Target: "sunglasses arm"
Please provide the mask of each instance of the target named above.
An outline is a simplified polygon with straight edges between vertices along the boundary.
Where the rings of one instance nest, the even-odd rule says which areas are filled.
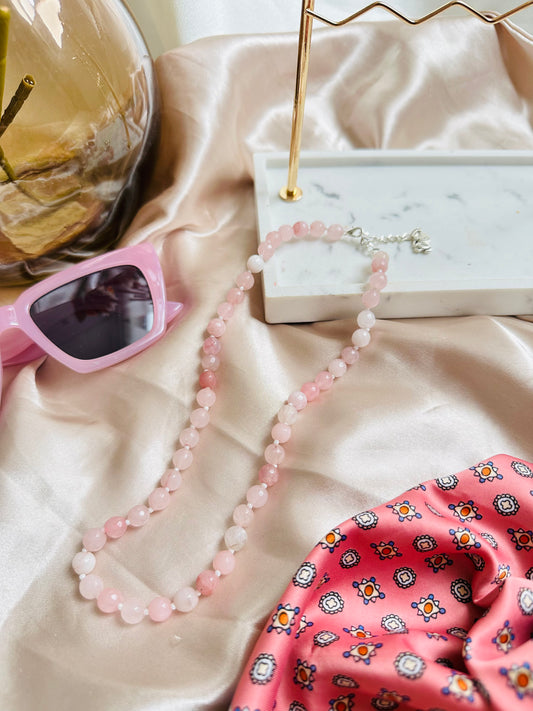
[[[166,314],[165,312],[166,323],[169,323],[174,320],[177,316],[181,315],[184,310],[184,304],[180,302],[167,301],[166,304]]]

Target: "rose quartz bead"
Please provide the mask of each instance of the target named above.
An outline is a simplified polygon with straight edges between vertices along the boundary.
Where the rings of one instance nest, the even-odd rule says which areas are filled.
[[[298,221],[293,225],[293,229],[295,237],[299,239],[306,237],[309,233],[309,224],[303,221]]]
[[[375,324],[376,320],[375,316],[371,310],[365,309],[358,314],[357,319],[357,324],[362,328],[367,329],[371,329]]]
[[[118,590],[111,588],[104,588],[99,594],[97,598],[97,605],[100,610],[105,613],[112,613],[117,611],[120,604],[122,604],[124,599],[122,593]]]
[[[378,290],[374,289],[370,289],[362,293],[362,302],[365,307],[369,309],[375,307],[379,304],[380,300],[380,294]]]
[[[206,338],[203,343],[202,348],[204,352],[209,355],[218,355],[222,348],[220,341],[216,337],[211,335]]]
[[[281,444],[285,443],[290,439],[292,430],[290,426],[286,424],[278,422],[272,427],[271,434],[273,440],[278,440]]]
[[[93,574],[85,576],[81,581],[80,579],[79,588],[80,594],[86,599],[96,599],[104,588],[104,583],[100,576]]]
[[[187,449],[183,448],[178,450],[173,454],[172,460],[174,465],[177,469],[182,470],[189,468],[192,464],[193,460],[193,455],[191,451]]]
[[[198,576],[196,580],[196,588],[199,593],[203,596],[208,596],[212,595],[217,585],[218,581],[218,577],[213,570],[203,570]]]
[[[193,410],[190,416],[190,420],[192,425],[198,429],[201,429],[208,425],[210,417],[209,412],[202,408],[198,408]]]
[[[281,245],[283,241],[282,237],[279,232],[280,231],[272,231],[267,234],[265,241],[267,241],[271,243],[276,250],[280,245]]]
[[[307,404],[307,399],[304,393],[300,389],[299,391],[295,391],[289,395],[288,399],[288,403],[291,404],[299,411],[305,408]]]
[[[197,403],[202,407],[211,407],[215,404],[216,400],[216,394],[211,388],[207,387],[201,389],[197,394],[196,399]]]
[[[219,368],[220,364],[220,358],[216,355],[208,354],[204,354],[201,361],[202,368],[213,371],[215,371]]]
[[[105,533],[108,537],[113,539],[117,539],[124,535],[127,530],[126,518],[119,516],[115,516],[107,520],[104,526]]]
[[[226,321],[232,317],[234,313],[234,306],[228,302],[224,301],[219,304],[217,308],[217,312],[220,317]]]
[[[268,499],[268,492],[264,486],[258,485],[254,485],[248,489],[246,496],[248,503],[250,504],[255,508],[260,508],[266,504]]]
[[[278,468],[274,466],[269,464],[265,464],[260,468],[258,476],[260,482],[265,484],[268,486],[273,486],[278,482],[279,478],[279,472]]]
[[[273,244],[268,241],[264,241],[259,244],[258,249],[258,255],[262,258],[265,263],[271,259],[275,252],[275,248]]]
[[[250,290],[253,286],[255,281],[253,276],[250,271],[245,271],[237,276],[236,281],[237,287],[241,287],[245,290]]]
[[[128,624],[136,624],[141,622],[144,618],[144,611],[145,607],[142,601],[135,598],[126,598],[123,603],[120,613],[122,620]]]
[[[385,252],[381,251],[375,254],[372,260],[371,265],[372,271],[376,272],[379,271],[386,271],[389,263],[389,257]]]
[[[217,553],[213,561],[213,567],[215,571],[219,571],[223,575],[227,575],[234,571],[235,565],[235,558],[231,551],[227,550],[222,550]]]
[[[347,365],[342,359],[338,358],[332,360],[328,365],[328,370],[335,378],[339,378],[346,374],[347,369]]]
[[[216,388],[217,384],[217,380],[216,376],[214,372],[210,370],[204,370],[200,375],[199,380],[199,384],[201,388],[208,387],[212,388],[212,389]]]
[[[247,268],[251,273],[256,274],[262,272],[264,268],[265,262],[263,258],[260,254],[254,254],[249,257],[246,264]]]
[[[217,338],[221,337],[225,333],[226,327],[224,320],[221,318],[214,318],[209,321],[206,329],[209,334]]]
[[[314,401],[319,395],[320,391],[318,385],[314,382],[307,382],[302,385],[301,390],[306,397],[308,402]]]
[[[311,223],[309,231],[310,236],[314,238],[319,238],[323,236],[326,230],[326,225],[321,221],[318,220]]]
[[[127,517],[130,522],[130,525],[134,527],[140,527],[146,524],[150,517],[150,513],[147,507],[143,505],[138,505],[133,507],[132,507],[128,513]]]
[[[332,375],[329,371],[320,371],[315,378],[315,382],[318,386],[321,391],[325,391],[330,389],[332,387],[334,379]]]
[[[192,611],[197,606],[199,597],[195,589],[188,586],[177,591],[173,599],[173,602],[177,610],[184,613]]]
[[[339,224],[331,224],[327,229],[327,240],[332,242],[340,240],[344,234],[345,231],[343,226]]]
[[[282,446],[271,443],[266,448],[264,452],[264,457],[267,463],[275,465],[281,464],[285,456],[285,452]]]
[[[236,305],[242,303],[245,297],[244,292],[236,287],[232,287],[228,292],[226,296],[227,301],[231,304]]]
[[[234,509],[232,517],[234,523],[238,526],[245,528],[249,526],[253,521],[254,515],[252,509],[245,504],[240,504]]]
[[[359,353],[357,348],[350,346],[348,346],[342,349],[341,358],[349,365],[354,364],[359,358]]]
[[[278,231],[282,238],[283,242],[287,242],[291,240],[294,236],[294,232],[292,227],[289,225],[282,225],[278,230]]]
[[[107,540],[107,537],[104,528],[92,528],[87,531],[84,535],[82,540],[84,548],[91,552],[95,552],[101,550],[104,546]]]
[[[278,412],[278,420],[282,423],[290,425],[294,424],[297,421],[298,411],[294,405],[290,404],[283,404]]]
[[[185,447],[187,446],[193,448],[198,444],[199,440],[199,434],[195,427],[187,427],[180,433],[179,438],[180,443]]]
[[[243,527],[237,526],[232,526],[226,530],[224,538],[225,543],[228,549],[236,552],[242,549],[245,545],[247,541],[247,534]]]
[[[159,511],[165,509],[169,505],[170,501],[170,494],[162,487],[158,487],[150,493],[148,500],[149,506],[155,511]]]
[[[177,490],[181,485],[183,480],[181,475],[179,471],[175,469],[168,469],[163,475],[161,479],[161,487],[168,488],[171,492]]]
[[[148,604],[148,614],[151,620],[155,622],[162,622],[168,619],[172,613],[171,602],[167,597],[156,597]]]
[[[367,346],[370,342],[371,337],[369,331],[365,329],[357,329],[352,335],[352,342],[357,348],[361,348]]]
[[[376,272],[371,275],[369,279],[368,284],[371,289],[382,290],[387,284],[387,278],[385,274],[381,272]]]
[[[74,557],[72,562],[72,566],[75,572],[79,575],[83,574],[86,575],[93,571],[96,563],[96,558],[93,553],[86,551],[79,551]]]

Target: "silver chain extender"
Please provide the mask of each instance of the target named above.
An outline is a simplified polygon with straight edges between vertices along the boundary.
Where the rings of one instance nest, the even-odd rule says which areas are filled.
[[[411,242],[412,252],[426,254],[431,251],[431,244],[430,237],[423,232],[420,228],[416,228],[409,232],[398,235],[371,235],[358,226],[346,230],[342,240],[349,243],[355,243],[358,248],[367,256],[372,257],[381,249],[378,245],[393,244],[405,242]]]

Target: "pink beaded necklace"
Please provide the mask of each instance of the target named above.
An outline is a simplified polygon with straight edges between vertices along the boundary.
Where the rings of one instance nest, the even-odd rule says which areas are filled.
[[[183,613],[193,611],[201,596],[211,596],[221,577],[231,573],[235,565],[235,554],[245,546],[247,539],[246,529],[252,522],[255,510],[265,505],[268,499],[268,489],[279,480],[279,468],[285,456],[283,445],[291,438],[291,428],[300,412],[322,392],[330,389],[336,379],[341,378],[359,358],[359,350],[369,344],[376,319],[371,309],[378,305],[381,291],[387,284],[388,255],[376,247],[376,243],[412,242],[413,252],[430,252],[429,239],[418,229],[403,235],[371,237],[359,227],[347,230],[336,223],[327,228],[321,220],[308,224],[300,220],[292,226],[285,225],[270,233],[247,262],[247,269],[237,276],[235,283],[217,309],[217,316],[207,324],[207,336],[202,345],[202,367],[196,401],[199,406],[190,413],[190,425],[182,430],[179,436],[180,447],[172,457],[173,467],[165,471],[158,486],[149,494],[147,504],[134,505],[125,516],[113,516],[101,527],[89,529],[83,537],[83,547],[74,557],[72,566],[79,579],[79,593],[87,600],[96,600],[97,608],[104,613],[118,613],[126,624],[137,624],[147,617],[155,622],[162,622],[170,618],[174,612]],[[264,461],[258,473],[259,482],[248,489],[245,503],[238,504],[233,513],[233,525],[226,530],[224,536],[225,547],[215,555],[211,569],[202,571],[196,579],[195,587],[187,586],[178,590],[172,599],[162,596],[155,597],[147,604],[139,599],[125,596],[117,589],[105,586],[101,577],[94,573],[97,553],[111,540],[122,538],[128,529],[143,527],[153,514],[163,510],[169,505],[172,495],[182,484],[182,474],[193,462],[193,450],[199,441],[200,431],[208,425],[211,410],[216,400],[217,370],[220,363],[221,340],[236,305],[242,303],[246,292],[254,285],[254,275],[262,271],[266,263],[283,243],[307,238],[351,241],[371,259],[372,273],[362,297],[363,309],[357,316],[357,328],[351,336],[351,344],[342,349],[340,356],[332,359],[325,370],[320,371],[312,381],[305,382],[300,389],[292,392],[277,413],[277,421],[271,429],[272,442],[265,448]]]

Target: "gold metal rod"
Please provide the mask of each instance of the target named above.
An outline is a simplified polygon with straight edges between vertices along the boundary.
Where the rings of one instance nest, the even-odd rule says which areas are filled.
[[[317,13],[312,9],[308,10],[307,14],[319,21],[325,24],[335,27],[343,26],[360,17],[370,11],[377,8],[383,9],[402,21],[411,25],[418,25],[429,20],[453,7],[460,7],[472,14],[482,21],[488,24],[494,24],[499,23],[530,6],[533,5],[533,0],[529,0],[503,13],[497,15],[480,12],[461,0],[453,0],[439,7],[433,11],[419,18],[412,19],[406,16],[399,11],[385,3],[379,0],[366,6],[360,10],[345,18],[339,21],[334,21]]]
[[[305,100],[306,94],[313,20],[311,14],[314,9],[314,0],[302,0],[302,8],[298,52],[296,82],[292,121],[288,177],[287,185],[280,190],[280,197],[287,201],[298,201],[302,196],[302,192],[297,183],[303,123]]]
[[[1,5],[0,10],[0,111],[2,106],[5,82],[6,66],[8,40],[10,17],[10,9]]]
[[[0,119],[0,136],[2,136],[5,131],[12,122],[35,86],[35,79],[29,74],[24,76],[9,104],[4,111]]]

